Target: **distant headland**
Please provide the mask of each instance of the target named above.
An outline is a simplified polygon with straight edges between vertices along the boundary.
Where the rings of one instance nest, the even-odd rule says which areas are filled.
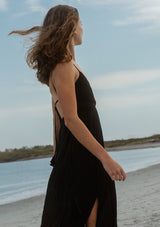
[[[29,147],[23,146],[25,147],[19,148],[8,149],[6,148],[4,152],[0,152],[0,163],[15,161],[27,160],[34,159],[52,157],[54,154],[53,145],[48,145],[40,146],[36,145],[38,146]],[[123,139],[107,141],[104,141],[104,144],[106,151],[117,151],[133,149],[137,149],[155,147],[160,147],[160,134],[156,134],[148,137],[138,138]]]

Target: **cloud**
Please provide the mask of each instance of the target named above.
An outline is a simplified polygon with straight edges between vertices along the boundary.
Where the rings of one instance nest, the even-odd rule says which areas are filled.
[[[5,0],[0,0],[0,11],[6,11],[7,9],[7,1]]]
[[[155,81],[155,80],[159,80],[160,82],[160,70],[135,70],[133,71],[126,71],[114,72],[107,75],[101,76],[96,77],[91,80],[91,82],[93,89],[110,89],[125,88],[132,87],[136,85],[143,84]]]
[[[151,108],[158,105],[160,101],[160,91],[159,93],[151,94],[145,94],[147,93],[141,94],[131,94],[106,96],[103,96],[97,99],[97,105],[102,107],[104,110],[104,108],[111,109],[122,109],[126,108],[127,109],[133,107],[134,107],[136,112],[137,108],[135,107],[139,107],[150,106]]]
[[[103,90],[103,93],[96,98],[96,102],[99,108],[114,109],[126,109],[134,107],[136,111],[136,107],[145,107],[150,106],[151,108],[154,106],[158,107],[160,100],[160,92],[159,88],[160,78],[160,70],[146,70],[124,71],[116,72],[103,76],[99,76],[94,78],[90,81],[92,88],[101,91]],[[105,95],[104,90],[107,91]],[[109,93],[108,91],[113,91]]]
[[[141,1],[135,0],[136,1],[131,1],[127,0],[129,1],[125,1],[127,8],[129,11],[130,16],[120,20],[115,20],[114,23],[116,25],[121,25],[137,24],[144,23],[151,24],[155,26],[160,26],[160,1],[154,0],[150,1],[150,0]]]
[[[129,16],[123,16],[125,17],[121,19],[117,19],[111,22],[117,26],[124,26],[132,24],[138,24],[142,25],[143,24],[142,28],[146,25],[144,30],[149,31],[153,30],[160,27],[160,1],[158,0],[131,0],[77,0],[78,3],[85,5],[90,5],[109,6],[117,6],[124,10]]]
[[[40,12],[44,14],[44,12],[45,14],[47,10],[42,6],[41,7],[40,0],[26,0],[26,2],[29,6],[30,10],[33,12]]]

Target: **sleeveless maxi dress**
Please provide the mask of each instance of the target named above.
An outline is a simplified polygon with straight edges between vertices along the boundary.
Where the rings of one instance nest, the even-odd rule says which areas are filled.
[[[50,175],[47,187],[40,227],[85,227],[96,198],[98,198],[98,206],[96,227],[117,227],[117,201],[115,183],[105,170],[99,159],[95,156],[78,141],[64,123],[64,118],[61,118],[55,104],[55,124],[56,146],[55,153],[50,162],[50,164],[53,168]],[[96,101],[92,89],[88,80],[80,70],[74,65],[79,72],[79,76],[75,83],[75,88],[77,103],[77,112],[79,117],[99,143],[104,147],[104,142],[100,120],[96,107]]]

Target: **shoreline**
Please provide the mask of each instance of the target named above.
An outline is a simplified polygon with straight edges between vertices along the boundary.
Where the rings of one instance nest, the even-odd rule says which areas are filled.
[[[117,217],[118,223],[118,227],[130,226],[137,227],[149,226],[156,227],[160,225],[160,215],[159,204],[157,196],[160,191],[160,183],[159,174],[160,164],[156,164],[142,169],[137,170],[127,173],[127,177],[125,181],[115,181],[116,188],[117,194],[117,205],[118,213]],[[40,223],[42,212],[45,196],[45,194],[42,195],[6,204],[0,205],[0,226],[15,227],[20,226],[27,227],[29,226],[36,227],[40,226]]]
[[[108,152],[117,151],[130,150],[134,149],[138,149],[153,148],[160,147],[160,142],[148,142],[150,143],[139,144],[127,145],[123,146],[111,147],[105,147],[105,150]],[[53,157],[53,153],[52,155],[42,155],[34,157],[30,157],[16,160],[12,161],[2,162],[0,162],[0,164],[3,163],[7,163],[20,161],[31,160],[45,158],[51,158]]]

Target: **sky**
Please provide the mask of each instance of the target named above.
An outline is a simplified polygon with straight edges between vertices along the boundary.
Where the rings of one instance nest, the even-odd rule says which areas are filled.
[[[36,73],[33,69],[29,68],[25,60],[26,58],[27,49],[30,45],[28,37],[20,36],[16,35],[8,36],[9,31],[20,29],[28,29],[36,25],[41,25],[48,10],[52,7],[58,4],[67,4],[76,7],[79,12],[84,32],[82,45],[75,46],[76,56],[76,62],[82,69],[89,81],[94,94],[103,132],[104,140],[110,140],[134,138],[149,136],[160,133],[160,46],[159,42],[160,36],[160,1],[156,0],[92,0],[71,0],[67,1],[49,0],[44,1],[40,0],[0,0],[0,61],[1,65],[0,70],[0,151],[11,148],[19,148],[24,146],[31,147],[37,145],[53,145],[53,121],[51,101],[51,95],[47,86],[39,82],[36,77]]]

